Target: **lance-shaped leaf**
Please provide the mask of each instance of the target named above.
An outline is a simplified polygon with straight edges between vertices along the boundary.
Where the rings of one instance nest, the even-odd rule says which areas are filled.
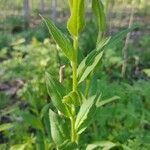
[[[37,131],[36,134],[36,149],[41,150],[42,150],[46,149],[45,144],[45,143],[44,139],[45,141],[44,136],[42,131]]]
[[[68,38],[57,28],[51,20],[45,17],[43,17],[41,16],[46,24],[48,28],[50,33],[54,39],[55,41],[64,53],[69,60],[72,60],[73,58],[73,56],[74,50],[72,45]]]
[[[109,150],[114,148],[119,149],[123,149],[123,148],[120,144],[111,142],[112,141],[99,141],[101,142],[96,142],[92,144],[89,144],[86,149],[87,150],[95,150],[97,148],[102,148],[102,150]]]
[[[68,138],[69,139],[70,134],[68,128],[67,128],[68,126],[64,120],[62,119],[64,118],[62,118],[51,110],[49,110],[49,113],[50,125],[52,138],[55,144],[59,146],[60,145],[64,143],[64,140],[65,142]]]
[[[115,46],[121,41],[125,38],[128,33],[136,29],[136,28],[140,28],[139,27],[138,25],[136,25],[132,26],[132,27],[121,31],[116,34],[117,35],[112,36],[108,43],[105,45],[105,49],[111,48]],[[99,50],[99,47],[98,48]]]
[[[79,79],[78,83],[80,83],[86,79],[91,72],[92,72],[99,62],[103,55],[103,50],[102,52],[94,51],[92,53],[83,60],[79,66],[78,70],[77,74],[78,72],[78,78],[79,76],[78,81]],[[83,67],[83,71],[81,68],[82,66],[86,66],[87,67]]]
[[[76,143],[75,142],[71,142],[71,140],[68,140],[68,139],[64,141],[63,144],[61,144],[58,148],[58,149],[63,150],[78,150],[77,147],[78,147]]]
[[[1,124],[0,127],[0,132],[3,131],[8,130],[14,127],[14,124],[12,123],[4,123],[6,124]]]
[[[23,143],[25,144],[17,144],[10,147],[10,150],[23,150],[27,149],[29,144],[27,143]]]
[[[49,103],[47,104],[41,109],[40,116],[41,120],[45,115],[45,113],[46,115],[50,107],[50,103]]]
[[[88,76],[95,68],[100,61],[103,55],[103,51],[99,51],[102,50],[103,47],[109,42],[110,38],[106,38],[103,42],[100,43],[98,48],[87,55],[87,57],[83,59],[83,60],[80,64],[77,70],[78,79],[78,83],[80,83],[85,80]]]
[[[95,20],[97,23],[99,30],[100,31],[102,32],[105,31],[106,25],[106,19],[104,9],[104,7],[101,1],[102,0],[92,0],[92,10],[95,17]]]
[[[130,28],[122,31],[118,33],[114,36],[111,38],[107,38],[97,46],[96,50],[94,50],[87,55],[79,65],[78,69],[77,70],[78,79],[78,83],[80,83],[85,80],[88,76],[95,68],[98,64],[102,57],[103,53],[104,50],[105,52],[105,50],[117,45],[118,43],[126,37],[127,33],[128,33],[137,28],[139,26],[134,26]]]
[[[67,23],[67,27],[70,33],[74,36],[78,36],[78,35],[83,29],[85,25],[85,19],[84,12],[85,14],[84,10],[85,12],[84,4],[84,0],[70,0],[69,3],[70,1],[71,15]]]
[[[97,106],[96,108],[96,103],[99,98],[99,96],[93,96],[88,99],[89,100],[84,101],[80,108],[79,113],[78,112],[75,124],[75,128],[79,135],[80,134],[88,127],[88,126],[92,121],[94,117],[92,116],[94,116],[97,109],[96,110]]]
[[[46,82],[48,93],[51,98],[53,105],[62,113],[66,116],[69,117],[69,115],[70,117],[68,108],[62,101],[63,98],[66,94],[66,92],[64,87],[60,82],[53,78],[50,74],[46,73]]]
[[[119,99],[121,98],[118,96],[113,96],[113,97],[102,101],[98,101],[96,104],[97,107],[100,107],[106,105]]]

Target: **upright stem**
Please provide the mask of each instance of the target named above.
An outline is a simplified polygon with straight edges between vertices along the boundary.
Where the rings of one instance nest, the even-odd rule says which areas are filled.
[[[77,62],[78,48],[78,37],[74,37],[73,41],[74,51],[75,49],[74,56],[74,61],[73,59],[72,64],[73,78],[73,87],[72,87],[74,92],[75,91],[77,90]]]
[[[72,65],[73,77],[72,90],[75,91],[77,90],[77,66],[76,62],[72,62]]]
[[[74,142],[76,141],[76,137],[75,126],[75,118],[73,116],[71,119],[71,141]]]
[[[72,62],[71,61],[73,76],[73,80],[72,89],[74,92],[77,91],[77,62],[78,48],[78,37],[74,37],[73,39],[74,53],[74,58]],[[71,141],[74,142],[78,143],[78,136],[75,130],[75,107],[76,106],[72,105],[72,114],[73,112],[71,119],[70,117],[71,125]]]

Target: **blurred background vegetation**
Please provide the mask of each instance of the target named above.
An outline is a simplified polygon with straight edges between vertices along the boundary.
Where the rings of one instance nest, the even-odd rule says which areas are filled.
[[[44,140],[45,149],[52,149],[53,145],[50,135],[48,117],[48,109],[51,104],[46,89],[44,76],[46,71],[54,74],[59,79],[58,73],[60,66],[65,65],[65,77],[64,83],[67,87],[70,83],[71,77],[71,70],[68,62],[55,43],[51,38],[45,26],[41,21],[39,14],[52,18],[58,27],[69,36],[67,29],[65,27],[65,23],[70,14],[67,0],[0,0],[0,89],[0,150],[8,150],[6,149],[16,150],[20,148],[29,150],[35,149],[39,149],[40,142]],[[90,127],[82,138],[84,139],[83,150],[86,143],[91,143],[95,140],[99,141],[103,140],[107,140],[122,144],[126,149],[137,150],[150,150],[150,59],[150,1],[146,0],[135,0],[135,4],[130,0],[103,0],[107,18],[107,36],[111,36],[122,29],[126,29],[131,25],[137,24],[140,26],[137,30],[132,32],[124,41],[112,48],[107,50],[103,59],[103,65],[97,68],[97,72],[92,82],[91,91],[91,95],[98,88],[102,93],[102,98],[106,99],[115,95],[121,97],[118,102],[104,107],[99,110],[99,115],[96,116],[96,123]],[[91,18],[91,0],[86,0],[86,28],[81,35],[80,44],[80,48],[84,57],[93,49],[96,41],[96,32],[95,24]],[[127,66],[124,78],[122,78],[121,72],[124,59],[124,48],[127,53]]]

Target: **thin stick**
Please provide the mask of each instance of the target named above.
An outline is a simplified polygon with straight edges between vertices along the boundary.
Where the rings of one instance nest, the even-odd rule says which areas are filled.
[[[63,83],[64,79],[64,73],[65,65],[64,65],[60,67],[59,72],[59,82],[62,83]]]
[[[127,34],[124,47],[122,50],[123,56],[123,62],[121,74],[124,79],[126,71],[128,59],[128,46],[131,34],[131,32]],[[132,26],[134,18],[135,9],[134,4],[135,4],[135,0],[132,0],[132,7],[130,16],[128,28],[130,28]]]

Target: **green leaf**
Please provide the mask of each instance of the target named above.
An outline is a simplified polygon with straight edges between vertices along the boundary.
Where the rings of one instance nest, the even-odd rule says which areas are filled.
[[[78,70],[77,68],[78,83],[80,83],[85,80],[88,76],[95,68],[98,64],[102,57],[103,53],[104,50],[105,52],[105,50],[117,45],[118,43],[126,37],[127,33],[128,33],[137,28],[139,26],[134,26],[130,28],[122,31],[118,33],[114,36],[111,38],[107,38],[103,41],[99,43],[96,49],[97,50],[94,50],[87,55],[79,65]]]
[[[62,118],[55,113],[51,110],[49,110],[50,125],[52,138],[53,140],[56,145],[60,145],[64,143],[63,142],[67,140],[68,138],[69,140],[70,133],[68,133],[69,131],[67,127],[68,127],[68,126],[63,119],[64,118]]]
[[[50,104],[46,104],[42,109],[40,113],[40,118],[42,119],[44,116],[48,111],[50,107]]]
[[[92,10],[95,17],[95,19],[97,22],[99,28],[99,32],[100,30],[101,32],[105,31],[106,27],[106,19],[104,9],[104,7],[101,1],[102,0],[92,0]]]
[[[8,130],[14,127],[14,124],[12,123],[4,123],[6,124],[1,124],[0,127],[0,132],[3,131]]]
[[[44,21],[46,24],[48,28],[50,33],[53,37],[55,41],[62,50],[66,56],[66,58],[67,56],[69,60],[73,60],[73,57],[74,49],[71,43],[67,37],[57,28],[51,20],[45,17],[43,17],[41,16]]]
[[[149,68],[147,69],[143,69],[143,71],[149,78],[150,76],[150,69]]]
[[[46,73],[46,82],[48,93],[51,98],[53,104],[59,111],[65,115],[65,116],[70,117],[69,109],[68,108],[62,101],[63,98],[66,94],[65,88],[64,87],[60,82],[53,78],[50,74]]]
[[[26,144],[17,144],[11,147],[10,150],[25,150],[27,148],[28,144],[29,143],[24,143]]]
[[[107,44],[105,45],[105,49],[107,49],[115,46],[126,37],[127,34],[132,31],[139,27],[140,26],[135,25],[132,27],[119,32],[111,38]],[[98,48],[99,50],[99,47]]]
[[[70,11],[71,13],[73,6],[73,0],[68,0]]]
[[[78,35],[83,29],[85,25],[85,19],[84,12],[85,14],[84,10],[85,12],[84,8],[85,10],[84,5],[84,0],[70,0],[69,3],[70,1],[71,15],[67,23],[67,27],[70,33],[74,36],[78,36]]]
[[[37,131],[36,134],[36,149],[39,150],[45,150],[45,142],[44,144],[45,141],[43,133],[41,131]]]
[[[63,97],[63,103],[65,103],[69,105],[71,105],[80,106],[82,102],[82,99],[78,92],[71,91],[69,94]]]
[[[47,136],[49,139],[50,141],[51,137],[50,126],[49,113],[49,109],[48,112],[44,115],[43,120],[44,127],[47,134]]]
[[[109,141],[102,141],[100,142],[96,142],[92,144],[89,144],[86,149],[87,150],[93,150],[97,148],[102,148],[102,150],[109,150],[113,148],[121,148],[123,147],[119,144],[114,143]]]
[[[98,48],[95,50],[94,50],[87,55],[80,64],[77,70],[78,82],[79,83],[80,83],[86,79],[89,75],[96,67],[100,61],[103,55],[103,49],[108,42],[109,42],[110,38],[107,38],[103,40],[98,44]]]
[[[96,104],[97,100],[99,97],[100,96],[96,97],[98,96],[93,96],[91,97],[85,101],[83,103],[80,108],[79,113],[78,112],[77,117],[75,123],[75,128],[78,133],[79,134],[80,134],[86,129],[93,119],[94,114],[95,116],[96,108]]]
[[[108,38],[102,38],[100,42],[98,44],[96,48],[96,51],[101,51],[102,49],[103,48],[108,44],[111,39],[111,37],[106,37]]]
[[[61,144],[58,148],[62,150],[73,150],[71,149],[75,150],[79,150],[77,148],[77,144],[73,142],[69,141],[71,140],[67,140],[62,143],[64,144]]]
[[[100,107],[112,102],[116,101],[117,100],[121,98],[119,96],[115,96],[113,97],[102,101],[98,101],[96,104],[97,107]]]
[[[78,83],[80,83],[85,80],[88,76],[95,68],[101,59],[103,55],[103,50],[102,52],[94,51],[91,53],[89,54],[91,55],[89,55],[82,61],[77,70],[78,79]]]
[[[43,126],[41,122],[38,117],[35,116],[31,114],[26,112],[27,113],[22,113],[22,116],[25,122],[35,128],[40,129],[42,130],[43,128]]]

